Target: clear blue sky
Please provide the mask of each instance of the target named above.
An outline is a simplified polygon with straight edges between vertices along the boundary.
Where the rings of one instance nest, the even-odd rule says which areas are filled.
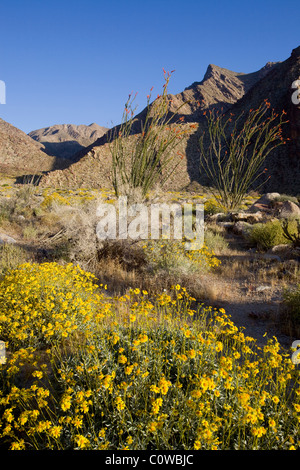
[[[209,63],[238,72],[254,72],[270,61],[282,61],[288,58],[293,48],[300,46],[300,5],[298,0],[274,1],[256,0],[248,1],[180,0],[84,0],[0,0],[0,80],[5,81],[7,93],[6,104],[0,106],[0,117],[26,132],[56,124],[89,124],[94,122],[107,127],[118,124],[121,120],[124,104],[130,91],[137,92],[138,112],[145,106],[147,93],[153,85],[153,97],[160,93],[164,82],[162,69],[175,70],[169,86],[169,93],[178,93],[195,81],[201,81]]]

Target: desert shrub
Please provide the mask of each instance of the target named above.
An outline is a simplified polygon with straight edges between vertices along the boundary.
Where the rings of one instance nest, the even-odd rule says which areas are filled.
[[[220,195],[223,205],[229,210],[236,210],[250,188],[257,190],[265,181],[259,185],[258,180],[262,178],[267,169],[262,169],[267,156],[274,148],[285,143],[282,134],[282,124],[286,123],[283,118],[284,112],[278,119],[278,114],[273,110],[269,113],[270,103],[265,100],[256,110],[251,109],[246,117],[243,112],[238,116],[223,116],[217,112],[211,111],[206,114],[207,120],[207,132],[203,132],[199,140],[200,146],[200,169],[208,177],[213,196]],[[259,186],[254,188],[254,184]]]
[[[220,200],[221,199],[217,197],[215,198],[209,198],[204,204],[204,209],[205,215],[211,215],[219,213],[224,212],[225,209]]]
[[[294,218],[293,223],[291,223],[291,219],[285,219],[281,222],[283,234],[284,238],[295,247],[300,247],[300,222],[299,218]]]
[[[138,245],[134,241],[133,243],[129,240],[104,240],[100,245],[98,249],[98,260],[113,260],[119,263],[125,270],[130,271],[135,270],[140,271],[146,266],[147,262],[145,253],[143,249]]]
[[[0,274],[4,274],[7,271],[15,268],[19,265],[28,262],[30,259],[30,254],[24,249],[14,244],[4,244],[0,246]]]
[[[209,250],[205,244],[200,250],[187,250],[185,247],[185,241],[169,240],[160,239],[162,240],[151,240],[145,243],[143,247],[145,251],[147,260],[154,272],[163,271],[169,274],[187,274],[193,272],[205,272],[214,267],[219,265],[221,263],[214,254],[214,252]]]
[[[96,228],[98,220],[96,213],[97,203],[96,199],[86,201],[84,204],[76,199],[75,202],[72,198],[68,199],[68,204],[53,204],[49,210],[49,214],[43,217],[42,224],[47,224],[53,233],[44,241],[45,246],[57,254],[57,260],[61,252],[64,258],[87,268],[88,266],[97,262],[98,252],[98,241],[96,232]]]
[[[125,105],[121,125],[109,136],[112,161],[112,183],[116,196],[125,195],[134,200],[138,197],[144,199],[150,190],[158,184],[162,185],[166,182],[179,164],[182,157],[179,153],[175,151],[179,144],[183,135],[189,135],[194,124],[181,125],[182,118],[177,119],[176,125],[172,122],[180,110],[183,104],[177,108],[175,112],[170,113],[170,96],[168,92],[168,86],[172,72],[171,73],[164,71],[164,77],[165,81],[162,93],[151,104],[151,91],[147,98],[146,114],[141,121],[137,123],[135,117],[134,99],[130,95]],[[134,139],[131,138],[134,133]]]
[[[216,232],[211,229],[206,229],[204,235],[205,239],[205,243],[209,251],[216,253],[221,253],[225,251],[228,247],[228,243],[220,233]]]
[[[33,239],[37,237],[38,231],[36,227],[31,223],[27,225],[26,225],[23,230],[23,235],[24,239],[28,240]]]
[[[68,450],[78,449],[111,450],[133,450],[278,449],[282,450],[298,448],[300,397],[298,386],[299,374],[290,358],[282,352],[276,338],[270,339],[262,349],[257,347],[254,340],[238,329],[222,309],[203,308],[191,309],[193,299],[180,284],[150,300],[147,292],[136,289],[117,299],[102,296],[95,318],[88,301],[95,287],[90,276],[71,267],[40,266],[41,273],[54,286],[59,278],[70,298],[65,295],[63,304],[59,295],[44,297],[44,304],[48,301],[59,317],[53,327],[58,329],[58,336],[50,335],[47,349],[41,350],[29,346],[27,336],[20,338],[20,332],[12,322],[20,322],[20,292],[13,286],[9,301],[16,300],[17,308],[9,310],[10,331],[6,346],[8,354],[6,363],[0,365],[0,438],[2,446],[9,449]],[[94,317],[92,332],[86,321],[79,338],[66,323],[74,320],[68,316],[61,322],[62,312],[71,314],[80,286],[80,293],[85,292],[86,300],[82,302],[80,318]],[[49,333],[49,309],[42,308],[39,316],[32,295],[30,304],[28,299],[24,320],[33,327],[36,322]],[[38,268],[27,270],[28,282],[38,279]],[[6,314],[1,311],[0,326],[6,330]],[[44,294],[35,287],[34,291],[39,299]],[[73,274],[79,283],[70,282]],[[1,306],[6,305],[5,299],[0,297]],[[21,268],[20,274],[25,281],[25,272]],[[19,290],[24,293],[24,288],[18,283]],[[65,335],[60,334],[62,324]],[[41,323],[43,313],[45,322]]]
[[[0,224],[1,224],[6,221],[10,220],[11,216],[13,212],[13,204],[11,199],[10,198],[6,199],[2,198],[4,199],[1,199],[0,210]]]
[[[63,195],[56,191],[51,193],[47,192],[46,191],[44,199],[41,204],[41,208],[46,209],[44,208],[50,209],[54,206],[61,205],[69,205],[70,203],[68,199]]]
[[[6,273],[0,283],[0,333],[2,340],[7,341],[12,348],[25,347],[41,347],[49,343],[50,339],[65,337],[82,327],[86,328],[96,312],[96,306],[99,299],[95,292],[97,288],[92,275],[71,264],[65,266],[61,266],[55,263],[35,264],[26,263]]]
[[[248,237],[251,243],[255,244],[259,249],[267,250],[271,248],[276,245],[283,244],[288,244],[289,242],[284,236],[281,223],[278,219],[275,221],[270,221],[266,223],[260,223],[253,225],[253,228],[249,232]],[[296,221],[290,221],[289,224],[290,230],[296,228]]]

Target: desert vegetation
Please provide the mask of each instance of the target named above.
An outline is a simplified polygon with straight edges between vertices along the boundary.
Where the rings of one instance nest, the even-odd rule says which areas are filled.
[[[272,117],[260,126],[266,107],[251,113],[243,132],[233,130],[227,163],[223,154],[224,130],[219,121],[211,134],[218,169],[207,161],[212,175],[219,171],[218,184],[195,191],[168,192],[159,187],[162,175],[167,179],[177,158],[176,143],[181,127],[169,127],[166,103],[169,74],[165,74],[164,94],[150,107],[140,134],[136,137],[131,135],[134,114],[130,97],[126,105],[123,125],[111,143],[112,161],[112,189],[42,187],[32,181],[26,184],[6,183],[1,186],[0,235],[0,338],[6,348],[0,350],[0,445],[1,449],[52,450],[94,449],[101,450],[247,450],[298,449],[300,394],[297,361],[292,361],[292,343],[299,333],[299,202],[298,197],[273,193],[261,195],[249,188],[258,176],[269,146],[281,144],[280,122],[275,126]],[[185,239],[98,239],[97,230],[99,204],[116,207],[120,194],[149,206],[154,203],[201,204],[204,208],[204,244],[196,249],[185,250]],[[251,154],[247,154],[249,141],[255,144]]]
[[[18,187],[2,186],[1,232],[10,233],[16,242],[1,244],[0,335],[6,346],[6,360],[1,366],[1,448],[6,449],[168,449],[297,449],[300,405],[297,365],[291,361],[291,349],[284,347],[276,337],[266,337],[263,345],[236,324],[221,304],[222,287],[215,293],[211,287],[228,278],[237,283],[249,278],[250,261],[246,254],[254,247],[262,257],[277,241],[289,248],[293,243],[280,235],[279,239],[270,237],[268,225],[252,224],[252,236],[238,237],[226,225],[229,215],[209,210],[205,219],[205,245],[200,252],[186,252],[177,240],[156,240],[131,243],[127,240],[102,243],[95,237],[96,207],[100,200],[114,204],[115,193],[107,191],[42,189],[30,184]],[[291,339],[298,323],[298,271],[294,269],[284,286],[282,319]],[[257,259],[257,284],[267,281],[275,286],[283,282],[279,275],[286,264],[284,260],[277,261],[270,272],[268,262]],[[163,198],[200,201],[208,207],[218,207],[218,200],[205,193],[198,195],[170,193]],[[240,217],[259,197],[246,195]],[[234,262],[239,242],[243,260]],[[292,220],[288,228],[292,234],[298,226]],[[282,224],[279,220],[273,224],[277,235]]]
[[[270,102],[266,100],[256,109],[250,109],[249,113],[244,117],[244,112],[237,116],[232,113],[227,117],[210,110],[207,114],[207,136],[204,132],[200,139],[200,167],[208,176],[213,194],[220,196],[223,206],[225,210],[235,210],[240,206],[243,199],[250,188],[260,190],[268,176],[261,182],[261,176],[266,174],[268,169],[262,167],[269,153],[277,147],[285,143],[282,133],[282,126],[288,122],[284,118],[285,111],[279,116],[273,109],[269,115]],[[239,123],[243,119],[242,125]]]

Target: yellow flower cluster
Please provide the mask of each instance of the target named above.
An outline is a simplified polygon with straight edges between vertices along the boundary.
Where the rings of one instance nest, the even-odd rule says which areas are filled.
[[[78,330],[86,329],[92,322],[97,312],[96,308],[102,297],[95,292],[97,288],[94,277],[77,266],[70,265],[62,266],[55,263],[48,263],[37,265],[26,263],[8,273],[0,284],[0,336],[12,346],[20,345],[35,346],[48,343],[54,339],[66,338]]]
[[[133,289],[121,297],[111,298],[98,287],[93,276],[72,265],[60,266],[52,263],[41,265],[24,265],[8,273],[0,282],[0,336],[6,343],[7,361],[0,365],[0,444],[11,449],[129,449],[133,450],[154,449],[288,449],[299,448],[298,440],[300,421],[300,395],[298,371],[288,355],[282,352],[276,338],[269,340],[264,348],[260,348],[251,337],[246,336],[234,324],[224,310],[201,306],[193,310],[194,300],[181,285],[175,284],[171,290],[151,298],[147,292]]]

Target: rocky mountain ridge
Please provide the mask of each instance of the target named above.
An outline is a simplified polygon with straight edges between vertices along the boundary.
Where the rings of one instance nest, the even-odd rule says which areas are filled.
[[[193,182],[205,184],[205,178],[199,173],[199,137],[205,130],[206,119],[204,115],[205,111],[215,109],[224,114],[231,112],[236,114],[257,107],[264,99],[268,99],[278,112],[285,107],[289,114],[299,112],[291,106],[290,91],[291,84],[300,74],[300,66],[297,53],[293,52],[291,57],[283,62],[269,62],[258,71],[246,74],[232,71],[210,64],[207,69],[202,81],[193,83],[182,92],[175,95],[168,95],[171,100],[170,113],[174,112],[180,105],[184,104],[175,118],[182,119],[182,126],[193,124],[194,130],[190,133],[188,138],[182,141],[178,149],[183,156],[177,170],[166,184],[165,189],[179,190],[189,186]],[[75,161],[67,170],[54,172],[44,178],[43,184],[78,185],[97,187],[111,187],[110,175],[111,169],[111,155],[109,150],[108,137],[108,132],[90,146],[78,153]],[[285,151],[280,147],[282,158],[282,165],[278,160],[278,156],[275,155],[276,164],[272,165],[274,172],[273,178],[269,184],[268,190],[275,190],[278,177],[283,188],[292,189],[300,194],[300,186],[290,185],[290,171],[285,184],[283,168],[286,164]],[[135,118],[134,132],[139,134],[140,124],[147,111],[145,107]],[[293,132],[295,136],[300,134],[298,124],[296,124],[297,130]],[[276,174],[276,165],[280,167],[280,171]],[[295,144],[295,139],[289,145]],[[135,140],[132,135],[130,139]]]
[[[227,112],[237,116],[242,112],[246,116],[250,109],[255,109],[266,99],[271,103],[271,107],[279,113],[285,110],[288,122],[283,131],[287,144],[275,150],[269,155],[266,165],[269,169],[271,177],[264,189],[268,191],[286,192],[290,194],[300,194],[300,106],[293,103],[291,97],[294,91],[291,87],[293,82],[300,78],[300,47],[293,50],[289,58],[281,62],[269,62],[258,71],[251,73],[235,72],[210,64],[201,82],[195,82],[180,93],[167,96],[171,99],[170,114],[181,105],[180,113],[175,116],[176,120],[181,119],[181,126],[194,127],[187,138],[183,139],[178,148],[182,158],[178,167],[164,188],[168,190],[180,190],[187,187],[194,182],[205,184],[204,176],[199,171],[199,138],[206,128],[205,111],[216,109],[226,117]],[[111,187],[111,155],[108,142],[110,132],[118,129],[118,126],[108,131],[104,128],[100,137],[88,145],[88,139],[95,139],[99,130],[96,125],[84,126],[63,125],[59,127],[51,126],[39,132],[39,136],[33,133],[27,138],[34,142],[33,137],[38,138],[44,142],[35,142],[34,153],[39,153],[39,166],[35,165],[37,169],[48,172],[41,180],[41,184],[47,186],[96,187]],[[80,146],[80,150],[71,156],[72,160],[64,159],[64,167],[58,169],[56,160],[49,156],[49,149],[45,149],[45,141],[57,145],[73,142]],[[25,160],[28,165],[30,158],[23,151],[23,158],[16,158],[19,153],[18,149],[13,156],[6,148],[2,154],[2,163],[9,162],[23,168]],[[145,108],[136,116],[133,134],[129,138],[133,145],[140,131],[147,109]],[[17,136],[13,145],[18,146]]]
[[[104,134],[107,132],[108,128],[102,127],[95,123],[92,124],[86,125],[60,124],[32,131],[28,135],[34,140],[43,144],[45,151],[50,155],[62,158],[71,159],[79,151],[92,144]]]

